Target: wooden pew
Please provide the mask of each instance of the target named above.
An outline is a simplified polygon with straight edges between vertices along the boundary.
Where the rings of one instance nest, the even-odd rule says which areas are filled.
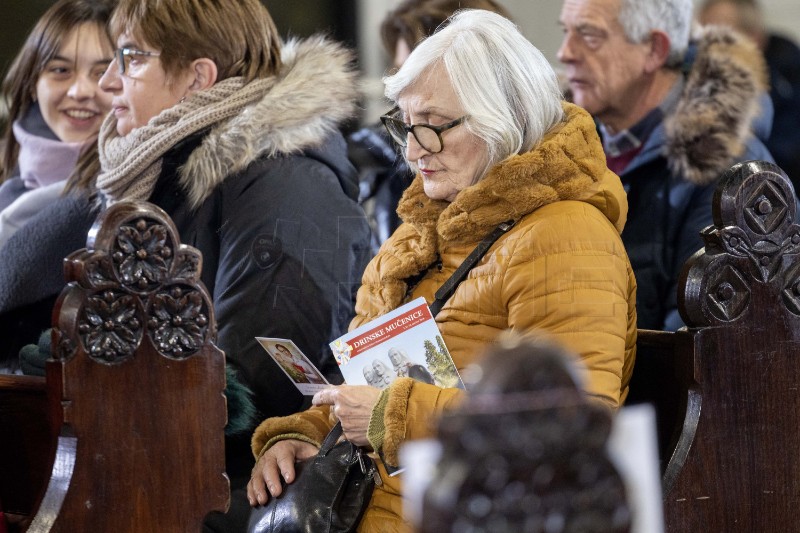
[[[637,340],[637,357],[626,404],[651,403],[656,409],[656,419],[661,472],[665,473],[683,429],[683,422],[688,408],[693,409],[688,405],[690,381],[686,376],[691,363],[694,348],[692,333],[685,330],[670,332],[639,329]]]
[[[224,377],[222,354],[212,345],[215,329],[209,298],[199,282],[200,258],[191,248],[179,246],[173,226],[165,214],[145,204],[128,204],[112,207],[86,249],[69,257],[65,271],[72,282],[55,309],[54,360],[48,363],[47,388],[41,378],[0,377],[0,503],[15,519],[32,519],[31,531],[196,531],[206,512],[227,506],[228,491],[223,473]],[[779,168],[763,161],[736,165],[722,178],[714,201],[714,224],[701,233],[706,245],[684,266],[679,295],[680,311],[688,327],[674,333],[639,330],[637,363],[628,402],[650,401],[656,406],[662,464],[665,523],[668,532],[707,530],[711,532],[792,531],[800,521],[800,462],[794,459],[800,450],[800,364],[800,228],[791,184]],[[192,308],[194,330],[202,338],[194,355],[177,354],[182,309]],[[138,276],[124,276],[162,247],[170,249],[150,280],[143,266]],[[103,332],[118,331],[123,342],[111,342]],[[172,326],[174,335],[160,335]]]
[[[47,362],[46,379],[5,375],[0,382],[0,503],[12,519],[12,529],[34,532],[183,532],[200,531],[204,516],[212,510],[226,511],[230,496],[224,456],[224,428],[226,421],[224,354],[214,345],[216,329],[211,302],[199,279],[202,261],[198,250],[180,244],[176,228],[163,210],[143,202],[127,202],[114,205],[101,216],[90,234],[86,247],[65,259],[66,286],[53,311],[52,359]]]
[[[33,512],[42,488],[46,486],[55,450],[55,436],[49,414],[44,377],[0,375],[0,507],[13,524],[23,523]]]
[[[656,405],[662,454],[664,512],[667,532],[709,531],[714,532],[796,531],[800,522],[800,375],[800,236],[794,192],[788,178],[777,166],[763,162],[750,162],[734,166],[722,177],[713,202],[714,225],[702,231],[705,246],[685,264],[680,282],[679,307],[687,327],[673,334],[645,332],[640,338],[632,395],[634,401],[651,401]]]

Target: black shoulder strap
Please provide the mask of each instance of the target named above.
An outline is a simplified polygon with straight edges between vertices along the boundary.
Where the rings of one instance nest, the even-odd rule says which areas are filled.
[[[477,263],[496,240],[511,229],[516,222],[514,220],[502,223],[480,242],[448,280],[439,288],[435,294],[435,300],[430,306],[431,313],[435,317],[448,299],[452,296],[460,282],[465,278],[467,274]]]
[[[337,422],[330,431],[323,441],[320,447],[318,454],[324,456],[331,450],[343,433],[343,429],[341,425],[341,421],[337,421]]]

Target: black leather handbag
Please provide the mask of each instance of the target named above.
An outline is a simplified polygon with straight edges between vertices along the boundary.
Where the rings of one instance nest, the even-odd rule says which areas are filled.
[[[375,463],[361,448],[346,440],[336,443],[342,433],[341,423],[337,423],[324,440],[317,455],[307,460],[295,464],[296,477],[293,483],[284,486],[281,496],[270,498],[267,504],[253,509],[249,517],[248,533],[266,533],[270,532],[293,533],[342,533],[355,531],[369,503],[374,487],[377,474]]]

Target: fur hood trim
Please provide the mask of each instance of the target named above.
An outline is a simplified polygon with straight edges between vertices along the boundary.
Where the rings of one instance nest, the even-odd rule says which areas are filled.
[[[751,133],[752,125],[760,110],[758,101],[760,94],[767,90],[767,68],[761,53],[751,41],[729,29],[710,25],[698,34],[696,58],[687,77],[685,88],[673,114],[665,120],[666,142],[665,150],[672,172],[697,185],[706,185],[717,179],[745,150],[748,137]]]
[[[606,168],[604,153],[591,116],[577,105],[564,103],[565,120],[548,133],[539,145],[528,153],[513,156],[494,166],[480,182],[461,191],[451,203],[431,200],[425,195],[422,178],[418,175],[404,194],[397,213],[420,233],[422,247],[437,246],[443,241],[477,242],[499,224],[512,219],[516,221],[544,205],[563,200],[585,201],[600,209],[617,229],[621,231],[627,216],[627,201],[619,178]]]
[[[180,184],[187,192],[191,207],[198,207],[227,176],[240,172],[257,159],[265,155],[273,157],[295,153],[320,144],[328,135],[337,130],[339,123],[353,116],[356,108],[357,92],[357,73],[353,67],[353,55],[348,49],[321,36],[303,40],[292,39],[284,44],[282,52],[283,69],[261,101],[247,108],[240,114],[215,126],[180,169]]]

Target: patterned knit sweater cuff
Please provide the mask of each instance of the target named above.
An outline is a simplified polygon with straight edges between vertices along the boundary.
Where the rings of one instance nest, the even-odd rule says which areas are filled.
[[[385,435],[385,430],[384,415],[389,396],[389,387],[382,390],[380,395],[372,411],[368,427],[367,438],[374,451],[379,452],[382,448]]]

